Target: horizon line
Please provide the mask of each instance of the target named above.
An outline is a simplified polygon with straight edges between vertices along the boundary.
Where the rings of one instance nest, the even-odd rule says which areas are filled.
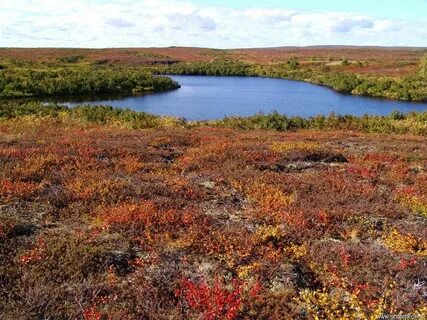
[[[0,46],[0,49],[69,49],[92,50],[124,49],[171,49],[175,48],[184,49],[196,49],[219,50],[243,50],[266,49],[279,49],[302,48],[355,48],[353,49],[362,48],[392,49],[394,48],[403,49],[414,49],[427,50],[427,47],[421,46],[415,46],[399,45],[395,46],[391,45],[337,45],[320,44],[316,45],[287,45],[283,46],[249,47],[222,48],[216,47],[183,46],[176,45],[170,46],[153,46],[127,47],[126,46],[120,47],[83,47],[39,46]]]

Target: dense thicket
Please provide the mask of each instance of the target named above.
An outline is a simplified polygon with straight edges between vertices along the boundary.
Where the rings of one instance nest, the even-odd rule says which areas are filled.
[[[244,63],[234,61],[222,60],[216,60],[208,63],[206,62],[182,63],[175,64],[168,66],[162,66],[157,68],[157,73],[166,73],[178,75],[198,75],[221,76],[242,76],[257,75],[251,66],[251,65]]]
[[[25,97],[48,96],[92,94],[104,94],[108,93],[121,94],[135,94],[147,91],[163,91],[178,88],[178,84],[170,78],[162,76],[153,76],[145,70],[136,68],[119,68],[115,67],[105,68],[77,67],[70,68],[51,68],[40,70],[33,68],[12,68],[4,70],[0,74],[0,97]]]
[[[353,74],[332,73],[321,77],[317,76],[317,83],[331,87],[338,91],[360,95],[389,98],[402,100],[425,101],[427,100],[427,81],[421,77],[415,76],[407,77],[399,81],[394,80],[390,78],[382,77],[378,78],[357,76]]]

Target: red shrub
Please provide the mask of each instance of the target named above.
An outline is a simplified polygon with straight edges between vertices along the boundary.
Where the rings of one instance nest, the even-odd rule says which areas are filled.
[[[84,309],[83,314],[83,320],[112,320],[112,317],[104,314],[105,313],[100,312],[96,307],[90,307],[92,308]]]
[[[339,254],[341,258],[341,260],[344,266],[348,266],[348,265],[350,261],[351,257],[349,253],[343,245],[339,247]]]
[[[94,308],[88,308],[90,309],[85,309],[83,312],[83,319],[86,320],[101,320],[102,318],[102,313],[97,310]]]
[[[371,179],[375,177],[377,173],[373,168],[358,166],[353,165],[353,166],[347,168],[347,171],[348,173],[356,175],[366,179]]]
[[[12,181],[7,179],[0,179],[0,196],[7,198],[10,197],[25,197],[23,198],[30,196],[35,192],[37,191],[39,185],[32,183],[16,181]]]
[[[238,282],[233,282],[230,290],[223,287],[218,279],[215,282],[213,286],[210,286],[205,283],[198,284],[188,279],[181,280],[180,288],[176,290],[176,296],[182,298],[191,309],[197,312],[201,312],[205,320],[222,319],[236,319],[241,303],[242,286]]]
[[[397,265],[396,266],[396,270],[405,270],[410,267],[412,267],[416,265],[417,261],[415,258],[411,258],[413,259],[401,259]]]
[[[45,242],[43,238],[39,238],[35,247],[32,249],[28,251],[22,257],[21,255],[20,262],[24,265],[25,265],[33,261],[35,261],[42,260],[44,256],[45,252],[45,248],[46,246]]]

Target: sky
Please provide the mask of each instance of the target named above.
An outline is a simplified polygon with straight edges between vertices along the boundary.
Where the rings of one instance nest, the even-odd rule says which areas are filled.
[[[92,48],[115,47],[150,47],[189,46],[219,48],[235,48],[321,45],[354,45],[409,46],[427,47],[427,0],[274,0],[254,1],[232,0],[71,0],[64,1],[52,0],[0,0],[0,47],[85,47]]]

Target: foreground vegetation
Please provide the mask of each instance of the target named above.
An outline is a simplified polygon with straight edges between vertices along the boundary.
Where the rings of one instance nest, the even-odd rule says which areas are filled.
[[[340,115],[332,114],[328,116],[317,116],[308,118],[296,117],[289,117],[275,112],[268,114],[259,114],[249,117],[227,117],[221,120],[207,121],[187,121],[181,118],[163,117],[141,112],[107,106],[80,106],[73,108],[54,104],[50,105],[37,102],[23,102],[12,100],[0,100],[0,120],[44,119],[53,120],[65,124],[72,123],[105,124],[132,129],[140,129],[170,127],[188,128],[203,127],[214,127],[247,130],[256,130],[293,131],[301,129],[322,130],[349,130],[370,133],[384,133],[411,134],[427,136],[427,112],[421,113],[412,113],[404,114],[396,111],[387,116],[366,115],[361,117],[346,115]]]
[[[425,230],[427,215],[427,137],[420,135],[372,134],[358,131],[426,133],[426,114],[401,115],[396,113],[388,117],[322,117],[304,120],[275,114],[244,119],[226,119],[213,123],[191,123],[105,107],[79,107],[75,109],[31,103],[19,105],[2,101],[0,107],[0,314],[6,319],[379,319],[384,315],[404,315],[422,319],[427,315],[426,294],[427,236]],[[324,131],[300,130],[293,132],[276,132],[318,127]],[[272,130],[239,130],[233,128]]]

